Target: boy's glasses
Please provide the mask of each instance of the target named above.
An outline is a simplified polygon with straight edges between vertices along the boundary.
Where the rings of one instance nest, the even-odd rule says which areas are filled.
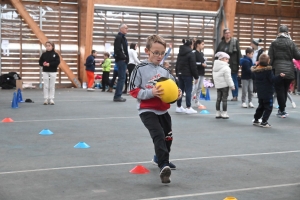
[[[165,52],[160,53],[158,52],[153,52],[150,50],[149,50],[153,55],[157,57],[160,56],[164,56],[165,54]]]

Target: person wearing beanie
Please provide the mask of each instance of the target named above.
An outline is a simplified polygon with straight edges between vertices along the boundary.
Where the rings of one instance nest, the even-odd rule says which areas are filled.
[[[188,40],[182,39],[183,44],[179,48],[179,53],[177,57],[176,68],[176,76],[178,77],[179,83],[179,88],[186,93],[186,109],[182,107],[182,98],[180,98],[177,102],[176,112],[178,113],[195,114],[198,112],[192,108],[191,103],[191,98],[193,83],[193,78],[195,85],[198,81],[199,77],[196,64],[196,60],[195,55],[192,49],[193,44],[193,40],[191,39],[186,39]]]
[[[222,39],[217,48],[215,52],[223,52],[227,53],[230,57],[229,64],[230,69],[231,67],[231,75],[235,86],[235,90],[232,90],[232,94],[233,98],[232,97],[231,101],[237,101],[238,99],[238,79],[239,63],[242,56],[240,49],[239,42],[236,38],[232,37],[231,36],[230,30],[226,28],[226,29],[223,30],[223,35]]]
[[[272,66],[276,76],[282,73],[285,74],[284,78],[280,80],[275,83],[275,90],[277,94],[277,100],[279,105],[279,109],[277,115],[278,117],[283,118],[287,117],[287,113],[285,110],[287,98],[287,94],[289,89],[290,83],[295,79],[293,59],[300,60],[300,52],[298,48],[291,38],[288,32],[288,27],[284,25],[281,25],[278,30],[279,30],[277,37],[271,44],[269,48],[268,54],[270,58],[270,65]]]
[[[219,60],[215,60],[213,68],[213,77],[215,86],[217,89],[216,113],[216,118],[218,119],[219,118],[228,119],[229,117],[227,113],[227,101],[229,89],[229,86],[233,91],[235,88],[234,83],[231,76],[231,70],[228,63],[230,58],[230,57],[227,53],[223,52],[218,52],[214,55]],[[222,105],[223,109],[221,112],[220,106],[222,100]]]

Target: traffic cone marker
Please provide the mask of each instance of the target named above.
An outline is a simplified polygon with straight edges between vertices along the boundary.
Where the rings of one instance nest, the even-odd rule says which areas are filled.
[[[210,97],[209,88],[207,88],[206,91],[205,99],[206,101],[210,101]]]
[[[147,174],[151,172],[145,167],[141,165],[138,165],[131,170],[129,172],[133,174]]]
[[[204,96],[201,89],[200,96],[201,101],[202,100],[205,100],[205,94]]]
[[[8,123],[15,122],[10,118],[5,118],[1,121],[4,123]]]
[[[237,200],[237,198],[229,196],[230,197],[227,197],[223,200]]]
[[[197,107],[199,108],[197,109],[201,109],[202,110],[207,108],[203,105],[201,105]]]
[[[90,146],[84,142],[80,142],[73,147],[75,148],[80,148],[81,149],[90,148]]]
[[[54,133],[48,129],[44,129],[38,134],[43,135],[51,135]]]
[[[13,94],[12,104],[11,107],[14,108],[18,108],[18,104],[17,95],[15,91]]]
[[[24,102],[22,96],[22,92],[20,88],[19,88],[17,92],[17,99],[18,103],[23,102]]]
[[[210,114],[209,111],[205,110],[203,110],[199,113],[202,114]]]

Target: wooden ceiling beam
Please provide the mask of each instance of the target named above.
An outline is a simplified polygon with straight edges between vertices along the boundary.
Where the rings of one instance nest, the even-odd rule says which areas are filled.
[[[23,5],[19,0],[10,0],[10,1],[13,6],[28,25],[32,31],[42,44],[46,45],[45,44],[48,40],[48,39],[45,35],[40,29],[36,23],[26,10]],[[64,72],[68,77],[75,87],[81,87],[81,85],[77,78],[73,73],[65,61],[64,61],[59,52],[56,52],[59,54],[61,61],[59,66]]]

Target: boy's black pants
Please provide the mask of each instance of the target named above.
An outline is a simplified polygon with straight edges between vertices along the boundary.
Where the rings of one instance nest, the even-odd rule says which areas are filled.
[[[145,126],[149,131],[149,132],[154,144],[155,153],[158,159],[158,165],[160,168],[165,164],[169,165],[169,154],[173,138],[172,134],[171,121],[171,117],[168,112],[162,115],[158,115],[152,112],[145,112],[140,114],[140,117]]]
[[[109,85],[109,73],[111,72],[106,71],[108,72],[104,71],[102,75],[102,91],[105,91],[107,85],[108,87]]]
[[[259,99],[258,102],[259,104],[257,110],[256,108],[256,112],[254,116],[254,119],[258,121],[261,117],[262,118],[262,122],[267,122],[272,112],[273,108],[273,98],[268,99],[270,100],[263,99]]]

